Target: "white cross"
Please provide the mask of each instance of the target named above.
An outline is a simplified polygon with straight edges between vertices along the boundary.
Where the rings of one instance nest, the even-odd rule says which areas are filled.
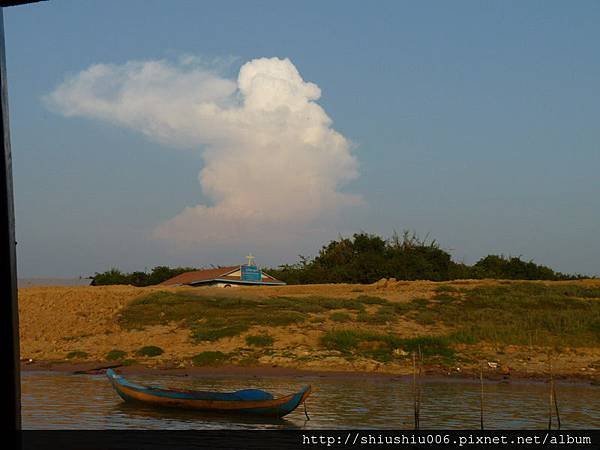
[[[251,253],[246,257],[248,260],[248,266],[252,266],[253,265],[252,263],[255,258]]]

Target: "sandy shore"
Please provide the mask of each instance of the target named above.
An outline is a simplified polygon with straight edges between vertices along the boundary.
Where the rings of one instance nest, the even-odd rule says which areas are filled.
[[[414,298],[432,298],[440,282],[382,282],[374,285],[317,285],[223,289],[213,288],[182,288],[115,286],[62,286],[30,287],[19,289],[21,354],[24,370],[47,370],[76,371],[116,364],[105,359],[109,351],[119,349],[131,355],[145,345],[159,346],[165,353],[156,357],[137,357],[119,370],[132,371],[164,370],[183,375],[193,373],[215,375],[299,376],[304,373],[319,376],[374,376],[395,377],[413,374],[411,358],[385,363],[359,357],[348,360],[338,353],[319,348],[319,335],[337,324],[328,322],[308,326],[296,325],[277,327],[253,327],[249,332],[267,332],[276,338],[272,350],[259,354],[253,363],[222,367],[194,367],[190,358],[203,351],[238,352],[245,347],[244,334],[211,342],[194,342],[190,337],[190,330],[177,323],[154,325],[138,329],[124,329],[119,323],[120,313],[132,300],[155,291],[198,292],[216,297],[236,295],[242,298],[303,297],[314,295],[339,298],[353,298],[359,295],[372,295],[394,302],[407,302]],[[484,363],[484,376],[491,380],[522,379],[544,380],[548,378],[548,349],[507,346],[500,351],[485,344],[457,349],[471,359],[451,367],[437,364],[425,365],[426,375],[466,378],[478,376],[480,364]],[[594,347],[567,348],[552,356],[553,373],[557,378],[598,382],[600,374],[600,348]],[[446,331],[442,325],[424,326],[401,318],[393,329],[387,326],[388,331],[407,337],[435,334]],[[498,284],[495,280],[468,280],[445,284],[463,288]],[[600,280],[586,280],[577,283],[598,287]],[[76,351],[82,356],[68,359]]]
[[[401,380],[412,383],[413,375],[381,372],[341,371],[327,370],[307,370],[288,367],[268,366],[253,366],[249,367],[232,365],[181,368],[170,365],[152,367],[140,364],[129,365],[125,366],[117,363],[108,363],[104,361],[94,361],[75,363],[64,361],[39,361],[30,363],[23,360],[21,364],[21,372],[50,372],[93,375],[104,374],[109,367],[124,375],[167,375],[177,377],[195,377],[224,379],[231,378],[235,379],[244,378],[293,378],[347,380],[362,380],[366,379],[388,381]],[[421,374],[421,379],[429,381],[464,382],[480,383],[479,373],[475,370],[467,370],[459,372],[446,371],[442,369],[428,368]],[[513,372],[509,374],[504,374],[496,372],[488,372],[484,377],[484,382],[515,383],[547,383],[549,379],[548,374],[538,373],[525,373]],[[553,374],[554,380],[562,383],[591,385],[600,387],[600,380],[585,374]]]

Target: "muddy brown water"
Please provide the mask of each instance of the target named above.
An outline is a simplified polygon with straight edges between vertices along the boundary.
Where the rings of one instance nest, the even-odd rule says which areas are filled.
[[[292,428],[321,429],[411,429],[413,425],[413,408],[412,385],[410,379],[361,378],[339,379],[321,378],[313,376],[290,378],[256,377],[214,378],[149,374],[130,376],[131,380],[140,383],[203,390],[231,391],[250,387],[268,390],[277,395],[293,392],[303,385],[311,384],[315,391],[307,402],[308,422],[302,406],[283,419],[266,419],[238,416],[232,417],[189,411],[155,409],[124,403],[115,393],[104,375],[74,375],[56,372],[26,372],[22,372],[22,406],[23,428],[28,429],[269,429]],[[485,424],[488,429],[546,429],[548,422],[548,384],[533,382],[514,382],[508,383],[486,382],[484,386]],[[480,405],[480,386],[477,382],[424,379],[422,389],[421,429],[479,429]],[[558,383],[557,396],[563,429],[581,429],[600,428],[600,388],[589,384]]]

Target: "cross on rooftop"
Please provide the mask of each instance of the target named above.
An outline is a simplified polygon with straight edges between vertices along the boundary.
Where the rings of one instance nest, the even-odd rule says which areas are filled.
[[[255,258],[250,252],[248,256],[245,257],[248,259],[248,266],[252,266],[254,265],[253,262]]]

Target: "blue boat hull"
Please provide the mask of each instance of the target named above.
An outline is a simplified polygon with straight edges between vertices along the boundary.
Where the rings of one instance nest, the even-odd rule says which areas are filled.
[[[139,385],[131,382],[109,369],[107,375],[118,395],[127,402],[135,402],[153,406],[196,410],[203,411],[212,411],[222,413],[235,413],[257,415],[273,417],[283,417],[291,412],[304,402],[311,392],[311,386],[306,386],[296,393],[275,399],[270,393],[255,389],[249,389],[228,393],[166,389]]]

